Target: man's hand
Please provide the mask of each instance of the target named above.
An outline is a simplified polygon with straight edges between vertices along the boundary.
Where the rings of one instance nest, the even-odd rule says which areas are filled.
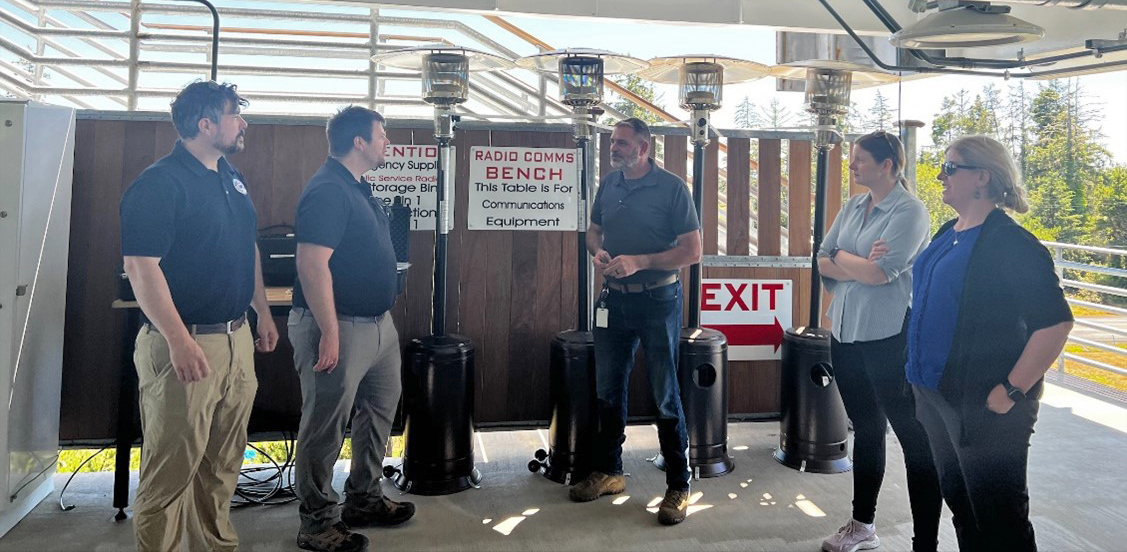
[[[315,372],[324,372],[331,373],[336,367],[339,361],[339,335],[335,332],[329,333],[322,333],[319,344],[319,351],[317,364],[313,368]]]
[[[593,265],[597,270],[602,271],[606,269],[608,263],[610,263],[612,259],[610,255],[605,250],[601,249],[593,256],[592,261]]]
[[[876,261],[888,253],[889,249],[884,239],[879,239],[873,243],[871,250],[867,258],[871,262]]]
[[[1016,403],[1009,397],[1003,385],[999,384],[991,390],[987,398],[987,408],[991,411],[997,414],[1005,414],[1009,412]]]
[[[256,350],[263,353],[267,353],[274,350],[279,338],[279,334],[272,316],[268,314],[265,316],[258,316],[257,332],[259,337],[255,341],[255,346]]]
[[[210,375],[210,369],[205,354],[195,340],[190,338],[184,341],[173,344],[169,342],[170,354],[170,360],[178,379],[184,383],[189,383],[203,380]]]
[[[644,268],[643,264],[644,260],[642,256],[638,255],[619,255],[606,264],[603,270],[603,275],[616,278],[624,278],[629,276]]]

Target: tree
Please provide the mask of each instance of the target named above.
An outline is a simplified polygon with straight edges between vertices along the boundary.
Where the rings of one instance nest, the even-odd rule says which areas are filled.
[[[742,128],[747,129],[756,128],[762,126],[762,122],[757,109],[750,101],[748,96],[744,96],[743,101],[737,106],[734,119],[734,123],[737,128]]]
[[[612,78],[616,83],[636,95],[660,108],[665,109],[661,104],[662,96],[656,93],[653,84],[634,74],[628,74]],[[637,118],[649,124],[653,124],[665,121],[661,117],[647,110],[628,98],[615,94],[618,99],[607,104],[611,107],[629,117]],[[604,124],[613,124],[613,120],[607,119]]]
[[[771,128],[783,128],[789,126],[792,122],[795,116],[783,105],[777,97],[771,99],[770,105],[759,108],[764,126]]]
[[[873,106],[870,111],[870,114],[866,121],[865,128],[866,131],[886,130],[893,130],[897,117],[897,111],[883,94],[878,90],[874,98]]]

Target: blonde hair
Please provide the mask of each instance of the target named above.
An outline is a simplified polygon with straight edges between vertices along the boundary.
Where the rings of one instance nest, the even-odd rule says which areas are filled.
[[[992,138],[982,135],[971,135],[958,138],[949,145],[947,150],[956,152],[961,158],[964,164],[985,170],[991,175],[986,188],[988,196],[999,206],[1020,213],[1026,213],[1029,209],[1026,199],[1026,192],[1022,184],[1022,177],[1011,154],[1004,145]]]

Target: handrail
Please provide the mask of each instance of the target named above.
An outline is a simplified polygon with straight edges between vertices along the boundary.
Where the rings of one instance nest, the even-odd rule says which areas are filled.
[[[1054,264],[1062,286],[1104,296],[1127,297],[1127,287],[1094,283],[1065,277],[1065,271],[1120,276],[1127,276],[1127,271],[1117,268],[1074,261],[1066,261],[1064,257],[1065,251],[1102,255],[1108,255],[1127,258],[1127,251],[1123,249],[1044,241],[1043,244],[1053,252]],[[1113,343],[1120,336],[1127,336],[1127,330],[1089,320],[1079,319],[1074,322],[1074,327],[1068,338],[1068,342],[1087,348],[1122,357],[1127,356],[1127,350],[1119,346],[1076,335],[1077,327],[1088,328],[1112,335]],[[1062,351],[1057,362],[1057,374],[1063,374],[1066,360],[1075,362],[1127,377],[1127,370],[1113,365],[1080,355]],[[1065,300],[1071,305],[1105,312],[1110,316],[1127,317],[1127,309],[1099,302],[1088,301],[1069,297]]]

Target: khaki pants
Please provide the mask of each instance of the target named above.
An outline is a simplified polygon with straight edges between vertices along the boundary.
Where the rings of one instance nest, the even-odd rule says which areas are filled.
[[[206,356],[211,372],[204,380],[186,384],[179,381],[171,364],[168,344],[162,335],[146,323],[138,334],[134,358],[139,380],[141,419],[144,439],[141,456],[140,477],[134,508],[134,528],[138,549],[143,552],[177,550],[183,543],[192,551],[235,550],[239,542],[229,518],[230,501],[237,482],[246,444],[247,425],[257,388],[251,334],[247,323],[232,334],[211,334],[193,336]]]
[[[398,335],[390,315],[366,319],[343,317],[339,322],[340,334],[339,363],[332,372],[314,372],[321,333],[309,309],[294,308],[290,313],[288,325],[301,385],[303,401],[301,422],[296,447],[295,478],[302,532],[317,533],[323,531],[340,519],[339,494],[332,487],[334,465],[339,457],[348,424],[351,416],[352,456],[350,471],[344,489],[348,503],[367,505],[383,496],[380,483],[386,446],[401,393],[401,357]]]

